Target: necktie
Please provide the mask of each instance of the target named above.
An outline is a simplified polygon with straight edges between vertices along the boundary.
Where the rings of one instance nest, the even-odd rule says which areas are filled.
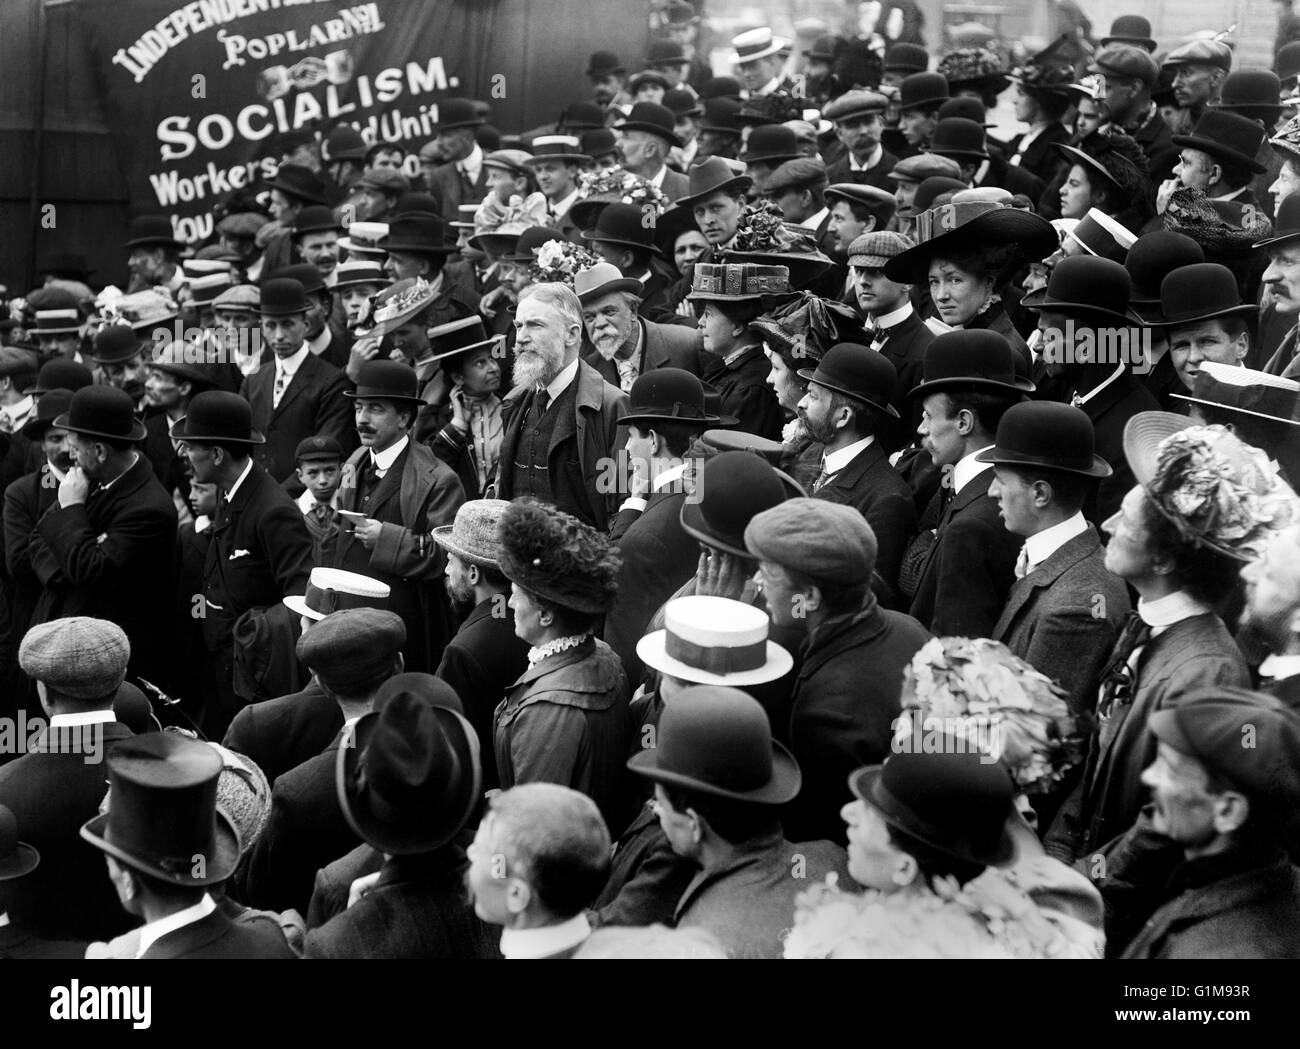
[[[281,400],[288,383],[288,377],[284,368],[277,365],[275,382],[273,392],[273,408],[277,408]]]
[[[873,324],[868,333],[870,337],[869,347],[874,350],[879,351],[888,337],[888,333],[887,329],[882,329],[878,324]]]
[[[377,459],[372,453],[370,460],[371,469],[374,475],[377,480],[382,480],[387,473],[386,469],[380,467]]]
[[[316,521],[322,525],[327,525],[332,518],[334,511],[330,504],[317,502],[312,511],[312,515]]]
[[[536,413],[536,418],[540,419],[548,409],[550,401],[550,396],[547,389],[543,388],[538,390],[535,397],[534,406]]]
[[[1131,698],[1136,679],[1136,670],[1130,663],[1134,652],[1146,645],[1150,641],[1152,629],[1135,610],[1129,616],[1117,642],[1110,661],[1101,675],[1101,691],[1097,714],[1104,718],[1110,715],[1115,703]]]
[[[1017,579],[1023,579],[1031,570],[1028,555],[1027,544],[1021,546],[1015,566],[1015,574]]]
[[[834,475],[828,471],[823,460],[822,470],[814,482],[813,488],[814,494],[824,487]]]

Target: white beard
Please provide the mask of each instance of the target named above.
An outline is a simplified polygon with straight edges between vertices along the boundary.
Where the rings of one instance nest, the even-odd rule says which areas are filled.
[[[513,367],[512,376],[514,385],[529,388],[548,383],[559,373],[563,364],[563,352],[552,357],[544,352],[540,354],[531,353],[516,357]]]

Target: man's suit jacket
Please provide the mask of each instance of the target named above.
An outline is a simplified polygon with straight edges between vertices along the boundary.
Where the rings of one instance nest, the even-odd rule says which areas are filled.
[[[289,946],[280,927],[268,918],[249,921],[235,921],[219,907],[204,918],[158,938],[140,958],[145,959],[208,959],[231,960],[254,959],[293,959],[297,956]]]
[[[10,914],[10,923],[0,927],[0,960],[61,960],[84,959],[87,946],[85,942],[69,940],[50,940],[31,935],[25,924],[21,927],[12,920],[14,915]]]
[[[1066,542],[1024,577],[1015,581],[991,637],[1006,644],[1013,653],[1056,682],[1067,692],[1071,710],[1078,715],[1095,708],[1098,681],[1131,608],[1126,584],[1104,568],[1104,552],[1095,528],[1089,525],[1087,531]]]
[[[479,736],[484,790],[493,789],[498,782],[493,741],[493,717],[495,709],[507,690],[527,668],[528,644],[516,635],[513,614],[507,605],[508,591],[478,603],[468,615],[444,650],[435,675],[451,686],[461,700],[467,718]]]
[[[103,853],[79,837],[82,824],[97,815],[108,788],[105,762],[88,762],[87,744],[95,747],[100,739],[106,756],[118,742],[133,735],[125,725],[114,721],[102,725],[102,734],[89,737],[48,729],[30,752],[0,768],[0,803],[12,810],[17,822],[18,839],[36,847],[42,860],[30,886],[28,931],[44,940],[110,940],[137,923],[123,911],[105,866]],[[75,744],[82,739],[81,753]]]
[[[622,560],[618,580],[619,600],[605,619],[604,639],[621,659],[630,682],[640,681],[645,668],[636,653],[636,646],[655,611],[684,583],[694,575],[699,560],[699,544],[681,527],[680,514],[686,499],[685,491],[667,491],[650,493],[643,512],[621,511],[611,531]]]
[[[165,412],[158,412],[145,418],[146,437],[140,445],[140,450],[150,463],[159,481],[168,493],[179,490],[184,497],[188,497],[190,481],[186,462],[178,453],[171,441],[169,432],[170,420]]]
[[[660,189],[671,203],[690,194],[690,184],[688,176],[668,168],[660,185]]]
[[[641,318],[637,321],[642,327],[641,362],[639,375],[658,368],[670,367],[685,370],[699,377],[720,362],[715,355],[703,349],[702,340],[698,330],[679,325],[661,324]],[[593,348],[582,359],[597,370],[608,383],[616,387],[620,384],[617,367],[613,360],[605,358]]]
[[[305,593],[312,565],[312,541],[299,508],[278,483],[254,462],[232,501],[221,495],[211,530],[212,536],[204,567],[204,637],[209,651],[218,651],[231,643],[232,622],[247,610],[279,604],[286,595]]]
[[[625,274],[641,281],[643,286],[641,303],[636,312],[648,321],[680,327],[694,327],[694,324],[674,314],[675,306],[669,302],[671,291],[679,277],[675,269],[659,257],[651,256],[648,269],[640,273],[632,272]]]
[[[245,378],[239,393],[251,404],[252,426],[266,438],[265,443],[253,446],[253,459],[277,481],[284,481],[296,468],[295,452],[299,443],[307,437],[323,435],[338,439],[346,455],[358,445],[352,403],[342,395],[348,384],[344,373],[309,352],[283,393],[278,407],[273,407],[276,372],[274,363]]]
[[[390,857],[383,865],[378,882],[360,900],[306,935],[303,955],[308,958],[498,959],[500,930],[483,923],[466,897],[464,879],[469,865],[463,850],[454,843],[430,853]]]
[[[11,603],[11,613],[15,634],[15,647],[27,630],[43,587],[32,565],[30,554],[30,541],[37,522],[50,506],[57,502],[58,481],[50,472],[48,465],[43,465],[39,470],[21,477],[4,489],[4,557]]]
[[[1123,498],[1136,483],[1123,449],[1123,431],[1129,419],[1139,412],[1159,410],[1159,404],[1149,390],[1136,377],[1126,374],[1081,406],[1093,423],[1095,438],[1095,453],[1104,459],[1113,469],[1111,477],[1101,481],[1096,492],[1095,506],[1085,506],[1085,515],[1096,524],[1101,524],[1118,510]]]
[[[1297,349],[1300,344],[1300,326],[1293,326],[1285,335],[1277,349],[1264,366],[1263,370],[1270,374],[1292,379],[1300,374],[1300,355],[1297,355]]]
[[[426,177],[430,190],[441,202],[443,220],[447,222],[458,221],[460,217],[459,208],[461,204],[480,204],[489,191],[487,179],[488,173],[486,166],[480,166],[477,180],[472,184],[457,168],[456,163],[445,163],[432,169]]]
[[[93,490],[84,503],[59,508],[56,498],[37,523],[28,549],[33,569],[44,585],[32,619],[33,625],[64,617],[83,615],[110,620],[121,626],[131,641],[130,672],[153,678],[168,679],[170,633],[159,622],[160,615],[171,609],[175,591],[173,552],[176,544],[177,510],[142,454],[135,463],[106,490]]]
[[[897,377],[892,405],[899,414],[906,444],[915,437],[922,413],[922,398],[909,398],[908,393],[922,382],[924,352],[936,336],[914,310],[907,318],[887,330],[887,335],[880,347],[880,351],[894,366]]]
[[[343,727],[343,718],[337,703],[326,695],[314,678],[301,691],[261,702],[250,704],[239,711],[231,723],[222,742],[224,746],[248,757],[258,765],[272,784],[282,774],[323,752]]]
[[[852,506],[861,513],[875,534],[877,542],[876,572],[887,589],[883,599],[889,605],[897,599],[900,566],[904,552],[916,529],[916,512],[912,494],[906,483],[890,464],[888,457],[878,441],[874,441],[811,495],[835,503]]]
[[[1179,159],[1180,149],[1172,142],[1172,131],[1157,108],[1148,122],[1142,127],[1129,132],[1142,148],[1147,157],[1149,176],[1154,187],[1172,177],[1174,168]]]
[[[851,169],[848,153],[828,166],[828,184],[849,183],[869,185],[892,193],[897,185],[888,176],[898,162],[898,157],[887,149],[883,149],[880,161],[871,168],[864,171]]]
[[[923,563],[910,613],[938,636],[990,637],[1014,579],[1014,568],[1021,544],[1021,539],[1007,531],[1000,517],[997,502],[987,494],[994,470],[988,466],[952,496],[939,521],[936,536]]]

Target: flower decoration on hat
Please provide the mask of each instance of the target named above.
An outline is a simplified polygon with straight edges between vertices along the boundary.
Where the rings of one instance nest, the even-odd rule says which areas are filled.
[[[861,325],[856,314],[847,304],[823,298],[806,291],[798,291],[787,294],[764,296],[763,301],[764,311],[753,324],[774,351],[804,362],[798,366],[805,367],[807,361],[820,361],[829,347],[841,341],[852,341],[853,329]]]
[[[1011,71],[1011,78],[1023,84],[1026,89],[1057,93],[1064,92],[1075,79],[1075,70],[1060,53],[1072,36],[1063,32],[1050,46],[1028,58],[1024,64]]]
[[[154,321],[162,322],[178,316],[179,308],[175,300],[167,290],[161,287],[154,287],[133,293],[107,296],[108,288],[102,296],[102,303],[97,299],[98,312],[104,326],[112,324],[121,324],[131,326],[141,326]]]
[[[1159,444],[1155,475],[1147,490],[1184,538],[1243,560],[1255,560],[1275,533],[1300,520],[1300,501],[1263,451],[1246,444],[1221,425],[1192,426],[1166,437]]]
[[[902,712],[895,724],[895,747],[910,746],[915,734],[939,731],[965,739],[1003,761],[1022,792],[1035,793],[1051,790],[1070,768],[1080,763],[1086,755],[1084,727],[1072,716],[1063,691],[1052,680],[1013,654],[1004,644],[987,639],[935,638],[922,647],[904,670]]]
[[[790,250],[793,238],[787,229],[781,209],[772,200],[762,199],[746,205],[741,214],[735,236],[730,250],[737,252],[781,252]]]
[[[578,180],[578,201],[593,200],[634,205],[643,208],[647,205],[654,206],[656,216],[663,214],[671,202],[660,189],[641,177],[617,166],[612,168],[580,174]]]
[[[1269,140],[1269,144],[1276,150],[1285,154],[1287,158],[1300,164],[1300,114],[1293,117],[1280,127]]]
[[[529,268],[530,277],[533,282],[557,282],[573,288],[575,275],[580,271],[599,264],[601,260],[582,246],[566,241],[550,240],[534,250],[536,260]]]
[[[961,83],[1002,76],[1007,73],[1006,63],[997,50],[990,46],[959,48],[944,55],[937,66],[937,72],[944,75],[950,83]]]
[[[432,300],[432,285],[421,277],[416,277],[413,284],[387,298],[377,308],[373,309],[373,318],[376,323],[381,323],[403,314],[418,306],[423,301],[427,302]]]

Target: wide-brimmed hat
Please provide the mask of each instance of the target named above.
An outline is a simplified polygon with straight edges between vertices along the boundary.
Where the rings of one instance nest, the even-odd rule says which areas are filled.
[[[985,329],[948,331],[936,337],[925,350],[923,366],[923,380],[907,396],[914,398],[926,397],[937,391],[957,387],[970,387],[1017,396],[1034,392],[1036,386],[1032,382],[1017,375],[1015,350],[1004,335]]]
[[[891,755],[883,765],[860,769],[848,778],[852,793],[876,810],[888,825],[948,856],[977,866],[992,866],[1005,863],[1015,855],[1015,846],[1007,824],[1013,810],[1013,786],[1006,767],[963,745],[960,739],[949,738],[939,753],[905,750]]]
[[[789,267],[773,265],[697,263],[693,270],[692,288],[687,298],[691,300],[712,301],[756,301],[766,295],[790,292]]]
[[[1148,51],[1154,51],[1158,43],[1151,37],[1151,24],[1146,18],[1139,15],[1122,15],[1113,19],[1109,33],[1100,40],[1102,48],[1114,43],[1129,44],[1143,48]]]
[[[947,79],[940,72],[914,72],[905,77],[899,87],[898,107],[901,113],[912,109],[937,108],[950,97]]]
[[[1166,275],[1176,269],[1204,261],[1204,251],[1196,241],[1184,234],[1163,229],[1140,235],[1127,253],[1124,262],[1125,269],[1129,272],[1132,284],[1129,300],[1129,310],[1146,323],[1158,323],[1161,318],[1161,284]]]
[[[134,414],[134,403],[129,395],[117,388],[105,385],[93,385],[76,391],[70,403],[68,411],[55,419],[52,424],[54,428],[89,436],[121,441],[138,442],[146,437],[146,427]]]
[[[443,549],[455,555],[467,563],[499,571],[501,550],[499,531],[501,518],[510,502],[497,499],[480,499],[464,502],[458,509],[452,524],[436,527],[432,533],[433,540]]]
[[[267,182],[268,188],[278,189],[284,194],[313,204],[328,205],[326,186],[317,174],[303,165],[287,163],[280,166],[274,178]]]
[[[349,826],[372,847],[388,855],[409,855],[430,852],[450,842],[467,823],[480,802],[482,775],[478,734],[464,716],[462,703],[447,682],[426,673],[404,673],[385,681],[374,698],[374,709],[355,723],[349,746],[339,747],[334,771],[338,801]]]
[[[963,87],[985,88],[998,94],[1008,86],[1008,69],[1001,55],[993,47],[962,47],[949,52],[942,57],[937,66],[937,72],[946,76],[950,91]]]
[[[178,249],[182,246],[175,236],[170,218],[166,215],[158,214],[148,214],[138,216],[131,220],[128,231],[128,240],[123,244],[124,248],[163,246],[172,247]]]
[[[1058,236],[1048,220],[1036,214],[986,201],[953,202],[916,215],[915,233],[916,245],[891,259],[885,265],[885,275],[896,282],[913,284],[926,282],[930,261],[948,251],[961,251],[1013,244],[1019,245],[1022,257],[1033,260],[1044,258],[1059,246]]]
[[[1124,454],[1137,482],[1143,487],[1161,514],[1177,529],[1182,539],[1243,563],[1255,560],[1273,534],[1300,519],[1300,501],[1269,461],[1267,453],[1248,445],[1222,426],[1198,426],[1184,416],[1158,411],[1137,413],[1126,424],[1123,437]]]
[[[414,369],[404,362],[392,360],[368,360],[360,363],[355,370],[355,389],[344,391],[344,396],[351,399],[371,399],[392,401],[399,406],[421,406],[425,403],[419,395],[417,374]]]
[[[1190,394],[1171,394],[1177,399],[1300,427],[1297,410],[1300,405],[1300,383],[1265,372],[1238,366],[1206,361],[1200,365]]]
[[[619,291],[626,291],[638,296],[644,295],[644,285],[634,278],[625,277],[617,267],[610,263],[603,262],[579,271],[574,278],[574,290],[584,307],[604,296]]]
[[[0,883],[22,877],[37,868],[40,862],[40,854],[36,848],[19,840],[17,821],[13,812],[8,806],[0,805]]]
[[[525,163],[531,166],[544,161],[560,161],[565,163],[580,164],[588,159],[581,149],[580,139],[570,135],[549,135],[536,137],[532,142],[532,154]]]
[[[1254,317],[1259,309],[1254,303],[1242,303],[1238,282],[1232,271],[1219,263],[1201,262],[1181,267],[1167,274],[1161,283],[1161,326],[1173,328],[1215,318],[1233,316]]]
[[[1108,259],[1079,255],[1063,259],[1052,271],[1046,289],[1039,295],[1021,301],[1026,308],[1036,311],[1048,310],[1069,315],[1085,314],[1089,318],[1108,321],[1118,326],[1133,327],[1138,319],[1128,311],[1128,298],[1132,283],[1127,270],[1118,263]]]
[[[689,195],[673,201],[678,207],[689,210],[695,203],[703,201],[715,193],[724,191],[742,195],[752,187],[753,179],[745,174],[737,175],[722,157],[710,157],[691,166],[689,173]]]
[[[690,372],[675,368],[656,368],[642,374],[635,380],[629,393],[629,408],[617,421],[617,425],[667,423],[697,427],[701,430],[718,425],[720,417],[708,411],[702,381]]]
[[[92,360],[98,364],[123,364],[139,356],[148,344],[137,332],[134,328],[124,324],[109,324],[99,330],[93,341]]]
[[[790,46],[790,41],[774,36],[770,27],[761,27],[741,33],[732,38],[731,44],[737,53],[736,64],[743,64],[776,54]]]
[[[1095,432],[1091,418],[1081,409],[1068,404],[1046,401],[1031,401],[1012,406],[1000,419],[994,446],[977,454],[976,461],[998,465],[1044,468],[1099,479],[1110,477],[1113,471],[1105,459],[1095,454]]]
[[[251,406],[246,399],[234,393],[218,390],[199,393],[189,403],[186,415],[177,420],[170,429],[170,437],[176,441],[190,441],[203,443],[265,444],[265,437],[252,427]]]
[[[581,234],[582,238],[587,241],[614,244],[651,252],[657,255],[663,255],[654,240],[657,215],[652,210],[648,212],[638,205],[615,202],[604,205],[594,228]],[[651,220],[647,225],[647,214]]]
[[[114,307],[120,322],[128,325],[134,329],[148,329],[175,320],[179,315],[179,308],[169,292],[162,288],[149,288],[141,291],[125,294],[115,301]]]
[[[1256,174],[1262,174],[1267,169],[1255,159],[1267,133],[1256,121],[1248,117],[1221,109],[1206,108],[1190,135],[1173,135],[1172,140],[1176,146],[1193,148],[1243,167]]]
[[[306,291],[301,281],[290,277],[279,277],[266,280],[261,284],[258,310],[262,316],[284,316],[307,313],[310,308]]]
[[[685,501],[680,512],[680,522],[684,531],[706,545],[746,559],[751,558],[744,544],[744,531],[754,516],[800,493],[797,485],[787,479],[765,458],[751,451],[734,450],[722,452],[706,461],[702,469],[696,499]],[[721,431],[729,436],[745,437],[732,431]]]
[[[224,764],[218,753],[209,745],[177,734],[152,732],[119,741],[106,757],[110,795],[108,812],[92,818],[80,828],[82,839],[140,873],[173,885],[196,888],[221,884],[231,876],[240,858],[239,837],[232,822],[216,805],[218,780]]]
[[[455,250],[447,241],[447,228],[442,218],[438,216],[412,213],[395,218],[390,222],[387,235],[380,240],[377,246],[385,251],[396,251],[430,255],[446,255]]]
[[[773,739],[768,715],[757,701],[737,688],[714,684],[685,688],[665,707],[659,721],[656,747],[643,750],[628,761],[629,770],[656,783],[750,804],[781,805],[794,799],[803,783],[798,764],[787,749]]]
[[[1090,176],[1095,175],[1104,179],[1116,187],[1123,189],[1122,185],[1117,178],[1102,165],[1098,160],[1079,148],[1062,143],[1054,143],[1055,148],[1065,157],[1068,163],[1076,163],[1084,167]]]
[[[430,341],[434,360],[449,360],[484,346],[496,344],[503,339],[504,335],[488,335],[481,316],[476,314],[470,317],[460,318],[429,329],[427,334]]]
[[[813,369],[800,369],[797,374],[800,378],[864,403],[878,411],[898,419],[898,413],[891,403],[897,381],[897,373],[892,363],[882,354],[865,346],[851,343],[840,343],[831,347]]]
[[[296,614],[318,621],[340,610],[356,608],[369,608],[384,609],[388,607],[391,588],[388,584],[368,576],[335,568],[316,567],[311,570],[306,591],[303,595],[289,595],[283,598],[283,604]]]
[[[619,558],[606,536],[570,515],[552,507],[526,500],[512,502],[502,515],[499,527],[501,573],[525,590],[561,607],[590,614],[603,614],[612,608],[616,599]]]
[[[429,307],[439,295],[439,288],[420,277],[403,279],[382,290],[375,298],[374,309],[372,316],[378,334],[388,334],[403,326]]]
[[[546,244],[554,241],[565,242],[567,239],[561,231],[550,227],[531,226],[525,229],[518,235],[513,250],[500,256],[501,260],[510,262],[531,264],[536,262],[537,251]]]
[[[637,655],[646,666],[680,680],[700,684],[726,685],[741,688],[779,679],[792,669],[793,659],[785,649],[769,639],[770,619],[763,610],[741,602],[718,597],[692,595],[669,601],[664,610],[664,628],[644,635],[637,644]]]

